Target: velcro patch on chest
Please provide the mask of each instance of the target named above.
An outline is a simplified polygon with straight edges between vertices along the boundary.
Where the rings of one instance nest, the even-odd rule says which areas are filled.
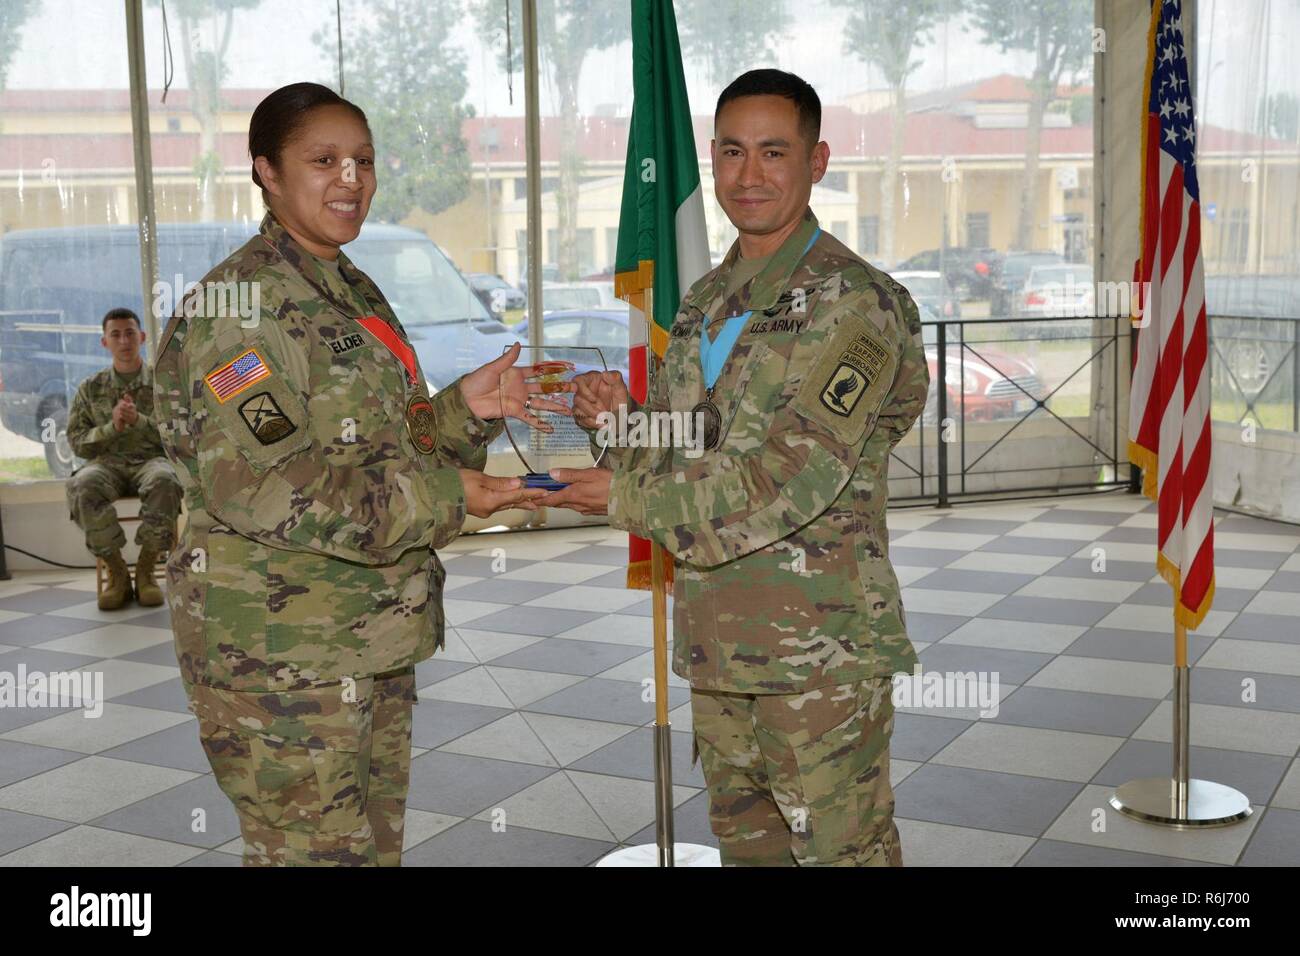
[[[788,316],[779,316],[777,317],[760,319],[752,322],[747,329],[747,333],[753,335],[799,334],[809,325],[806,318],[795,318]]]
[[[360,334],[354,333],[349,333],[328,341],[327,345],[334,354],[341,355],[365,344],[364,338]]]
[[[826,427],[841,441],[853,443],[860,439],[868,421],[877,413],[891,386],[897,366],[897,357],[884,335],[870,323],[854,314],[844,318],[835,333],[818,353],[806,375],[791,406],[800,414]]]

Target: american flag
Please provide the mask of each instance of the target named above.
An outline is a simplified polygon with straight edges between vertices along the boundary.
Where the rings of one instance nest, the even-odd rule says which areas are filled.
[[[205,379],[220,403],[224,403],[231,397],[264,378],[269,377],[271,373],[256,350],[249,350],[226,365],[208,374]]]
[[[1207,322],[1200,238],[1200,206],[1195,157],[1195,128],[1179,0],[1155,0],[1152,11],[1147,68],[1149,94],[1143,134],[1143,189],[1141,255],[1138,266],[1142,303],[1131,391],[1129,456],[1144,472],[1144,493],[1158,503],[1158,571],[1174,588],[1175,619],[1186,627],[1195,629],[1209,609],[1214,591],[1210,397]]]

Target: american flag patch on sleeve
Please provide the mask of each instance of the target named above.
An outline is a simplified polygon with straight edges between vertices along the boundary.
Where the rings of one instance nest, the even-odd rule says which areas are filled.
[[[219,402],[224,402],[272,374],[260,355],[255,349],[250,349],[230,362],[205,376],[205,381]]]

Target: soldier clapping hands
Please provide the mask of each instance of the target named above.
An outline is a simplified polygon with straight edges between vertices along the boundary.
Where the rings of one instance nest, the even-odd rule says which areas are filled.
[[[115,431],[120,432],[135,424],[138,419],[138,411],[130,393],[124,393],[114,407],[112,414],[112,423]]]

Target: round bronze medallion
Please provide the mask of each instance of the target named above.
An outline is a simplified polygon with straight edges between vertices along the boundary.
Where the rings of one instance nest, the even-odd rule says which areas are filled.
[[[721,413],[715,404],[710,400],[699,402],[692,410],[692,416],[703,416],[703,442],[705,450],[712,450],[716,448],[719,442],[722,424]]]
[[[414,445],[419,452],[426,455],[433,454],[436,445],[437,425],[433,409],[429,398],[423,395],[415,395],[408,402],[405,415],[407,430]]]

